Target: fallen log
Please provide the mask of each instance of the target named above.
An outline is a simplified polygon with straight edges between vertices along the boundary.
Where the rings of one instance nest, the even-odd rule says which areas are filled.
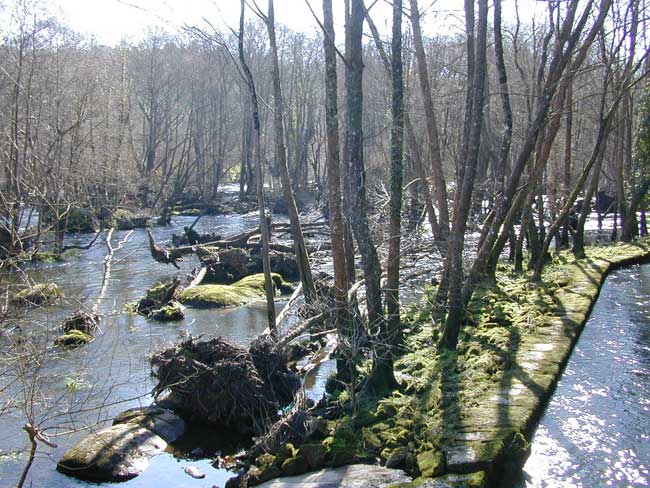
[[[154,260],[161,263],[166,264],[171,264],[177,268],[180,269],[177,262],[181,260],[184,254],[180,254],[176,252],[172,252],[176,250],[174,249],[170,250],[164,247],[157,244],[150,230],[147,230],[151,254]]]

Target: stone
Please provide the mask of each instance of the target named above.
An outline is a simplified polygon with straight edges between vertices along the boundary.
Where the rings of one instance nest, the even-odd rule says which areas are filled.
[[[46,304],[63,297],[63,293],[58,285],[54,283],[40,283],[28,288],[26,288],[17,293],[11,298],[10,303],[16,305],[37,305]]]
[[[149,406],[130,409],[119,414],[113,421],[113,425],[126,424],[136,424],[151,431],[160,437],[168,443],[171,443],[181,437],[186,430],[186,423],[179,417],[168,410],[154,406]]]
[[[402,447],[391,451],[386,460],[385,464],[387,468],[396,469],[402,469],[408,472],[412,471],[416,464],[416,460],[412,452],[407,448]]]
[[[484,471],[467,474],[450,474],[437,478],[425,481],[418,484],[418,488],[487,488],[487,477]]]
[[[336,468],[331,468],[291,477],[277,479],[261,484],[259,488],[385,488],[398,483],[408,483],[412,479],[402,471],[389,469],[379,466],[355,464]]]
[[[316,469],[321,468],[325,459],[326,453],[325,447],[321,444],[303,444],[299,450],[299,454],[304,457],[308,464],[310,469]]]
[[[72,330],[58,337],[55,341],[55,345],[60,347],[67,348],[72,348],[87,344],[94,340],[91,335],[86,333],[79,330]]]
[[[309,470],[309,465],[305,457],[301,455],[297,455],[287,459],[283,462],[281,466],[282,474],[287,476],[291,476],[301,474]]]
[[[443,474],[445,470],[445,460],[442,452],[434,450],[428,450],[417,454],[417,464],[421,474],[424,477],[431,478]]]
[[[187,466],[184,468],[184,472],[193,478],[198,479],[203,479],[207,476],[206,475],[200,471],[198,467],[194,466]]]
[[[57,470],[63,473],[86,481],[109,482],[126,481],[139,475],[148,466],[150,459],[164,451],[168,444],[160,437],[149,430],[133,423],[123,423],[106,428],[91,434],[66,451],[64,455],[57,465]]]

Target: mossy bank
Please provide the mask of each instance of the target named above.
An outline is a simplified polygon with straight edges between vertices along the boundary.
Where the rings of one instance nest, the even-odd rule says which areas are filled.
[[[427,290],[421,304],[408,308],[403,317],[407,352],[395,362],[396,376],[402,387],[383,400],[357,405],[355,416],[323,422],[319,436],[307,439],[307,452],[303,454],[300,446],[289,446],[292,455],[285,459],[266,455],[252,468],[251,485],[282,474],[287,475],[316,468],[307,454],[314,451],[314,442],[322,445],[322,465],[336,465],[376,460],[389,467],[405,469],[414,480],[393,487],[441,486],[486,487],[499,485],[519,468],[526,458],[533,429],[553,391],[609,271],[650,258],[650,241],[587,248],[587,259],[577,260],[568,252],[560,252],[547,267],[540,282],[533,282],[527,274],[514,274],[509,266],[499,266],[496,283],[477,290],[468,308],[467,319],[456,351],[437,353],[434,348],[442,325],[431,313],[431,303],[435,290]],[[342,404],[347,402],[347,393],[338,394]]]

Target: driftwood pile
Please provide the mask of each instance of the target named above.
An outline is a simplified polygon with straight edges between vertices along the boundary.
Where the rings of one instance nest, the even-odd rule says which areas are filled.
[[[258,249],[250,249],[234,247],[222,249],[207,247],[199,247],[196,252],[201,264],[207,271],[204,282],[209,283],[229,283],[237,281],[247,276],[264,272],[261,255]],[[290,281],[299,279],[299,273],[296,260],[293,254],[271,251],[269,256],[272,272],[280,274],[285,280]]]
[[[167,398],[178,414],[190,420],[233,430],[243,435],[258,435],[264,432],[277,416],[277,411],[291,400],[300,383],[297,377],[287,368],[286,357],[261,343],[249,350],[221,338],[201,341],[192,337],[171,347],[155,353],[150,358],[152,374],[158,381],[153,391],[155,399],[168,392]]]

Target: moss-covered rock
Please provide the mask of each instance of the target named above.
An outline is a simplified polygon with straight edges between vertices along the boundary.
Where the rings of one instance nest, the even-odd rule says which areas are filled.
[[[62,323],[62,329],[65,334],[74,330],[83,332],[87,334],[92,334],[97,328],[99,320],[99,316],[95,313],[91,311],[87,311],[80,309],[65,319]]]
[[[310,469],[318,469],[322,467],[324,463],[326,455],[326,448],[321,444],[317,444],[314,443],[310,444],[302,444],[299,450],[299,454],[305,459]]]
[[[285,460],[290,458],[296,456],[297,450],[292,443],[286,443],[279,448],[275,454],[275,461],[281,465]]]
[[[99,223],[94,210],[88,207],[71,207],[65,217],[66,229],[71,232],[96,232],[99,227]]]
[[[79,330],[73,329],[58,337],[55,341],[55,345],[61,347],[68,348],[72,348],[81,346],[90,343],[95,339],[89,334]]]
[[[169,443],[173,442],[183,435],[186,430],[186,423],[179,417],[168,410],[155,406],[133,408],[120,413],[113,419],[113,425],[124,424],[131,424],[140,426],[149,430]]]
[[[68,475],[84,480],[102,482],[107,481],[112,482],[128,480],[140,474],[148,465],[151,458],[160,453],[167,447],[167,443],[161,438],[149,430],[130,423],[116,425],[91,434],[69,449],[57,464],[57,470]]]
[[[184,291],[179,296],[179,302],[197,307],[214,308],[219,308],[243,305],[262,298],[265,296],[264,285],[264,274],[257,274],[246,277],[231,285],[221,285],[217,284],[205,285],[199,285]],[[272,274],[275,290],[282,292],[287,292],[292,289],[283,281],[281,276],[277,274]]]
[[[147,215],[137,215],[126,209],[118,209],[113,212],[111,224],[121,230],[131,230],[133,229],[147,227],[149,224],[150,217]]]
[[[296,475],[301,474],[309,470],[310,466],[305,457],[301,455],[297,455],[287,459],[282,463],[281,468],[282,474],[286,476],[292,476]]]
[[[417,454],[417,461],[418,469],[423,477],[434,477],[443,474],[445,470],[445,459],[442,452],[434,450],[428,450]]]
[[[183,307],[178,301],[172,301],[167,304],[161,308],[153,311],[153,312],[149,317],[155,320],[162,321],[175,321],[182,320],[184,317]]]
[[[15,305],[39,305],[49,303],[64,296],[62,291],[58,285],[54,283],[40,283],[28,288],[26,288],[15,294],[11,300],[11,303]]]

